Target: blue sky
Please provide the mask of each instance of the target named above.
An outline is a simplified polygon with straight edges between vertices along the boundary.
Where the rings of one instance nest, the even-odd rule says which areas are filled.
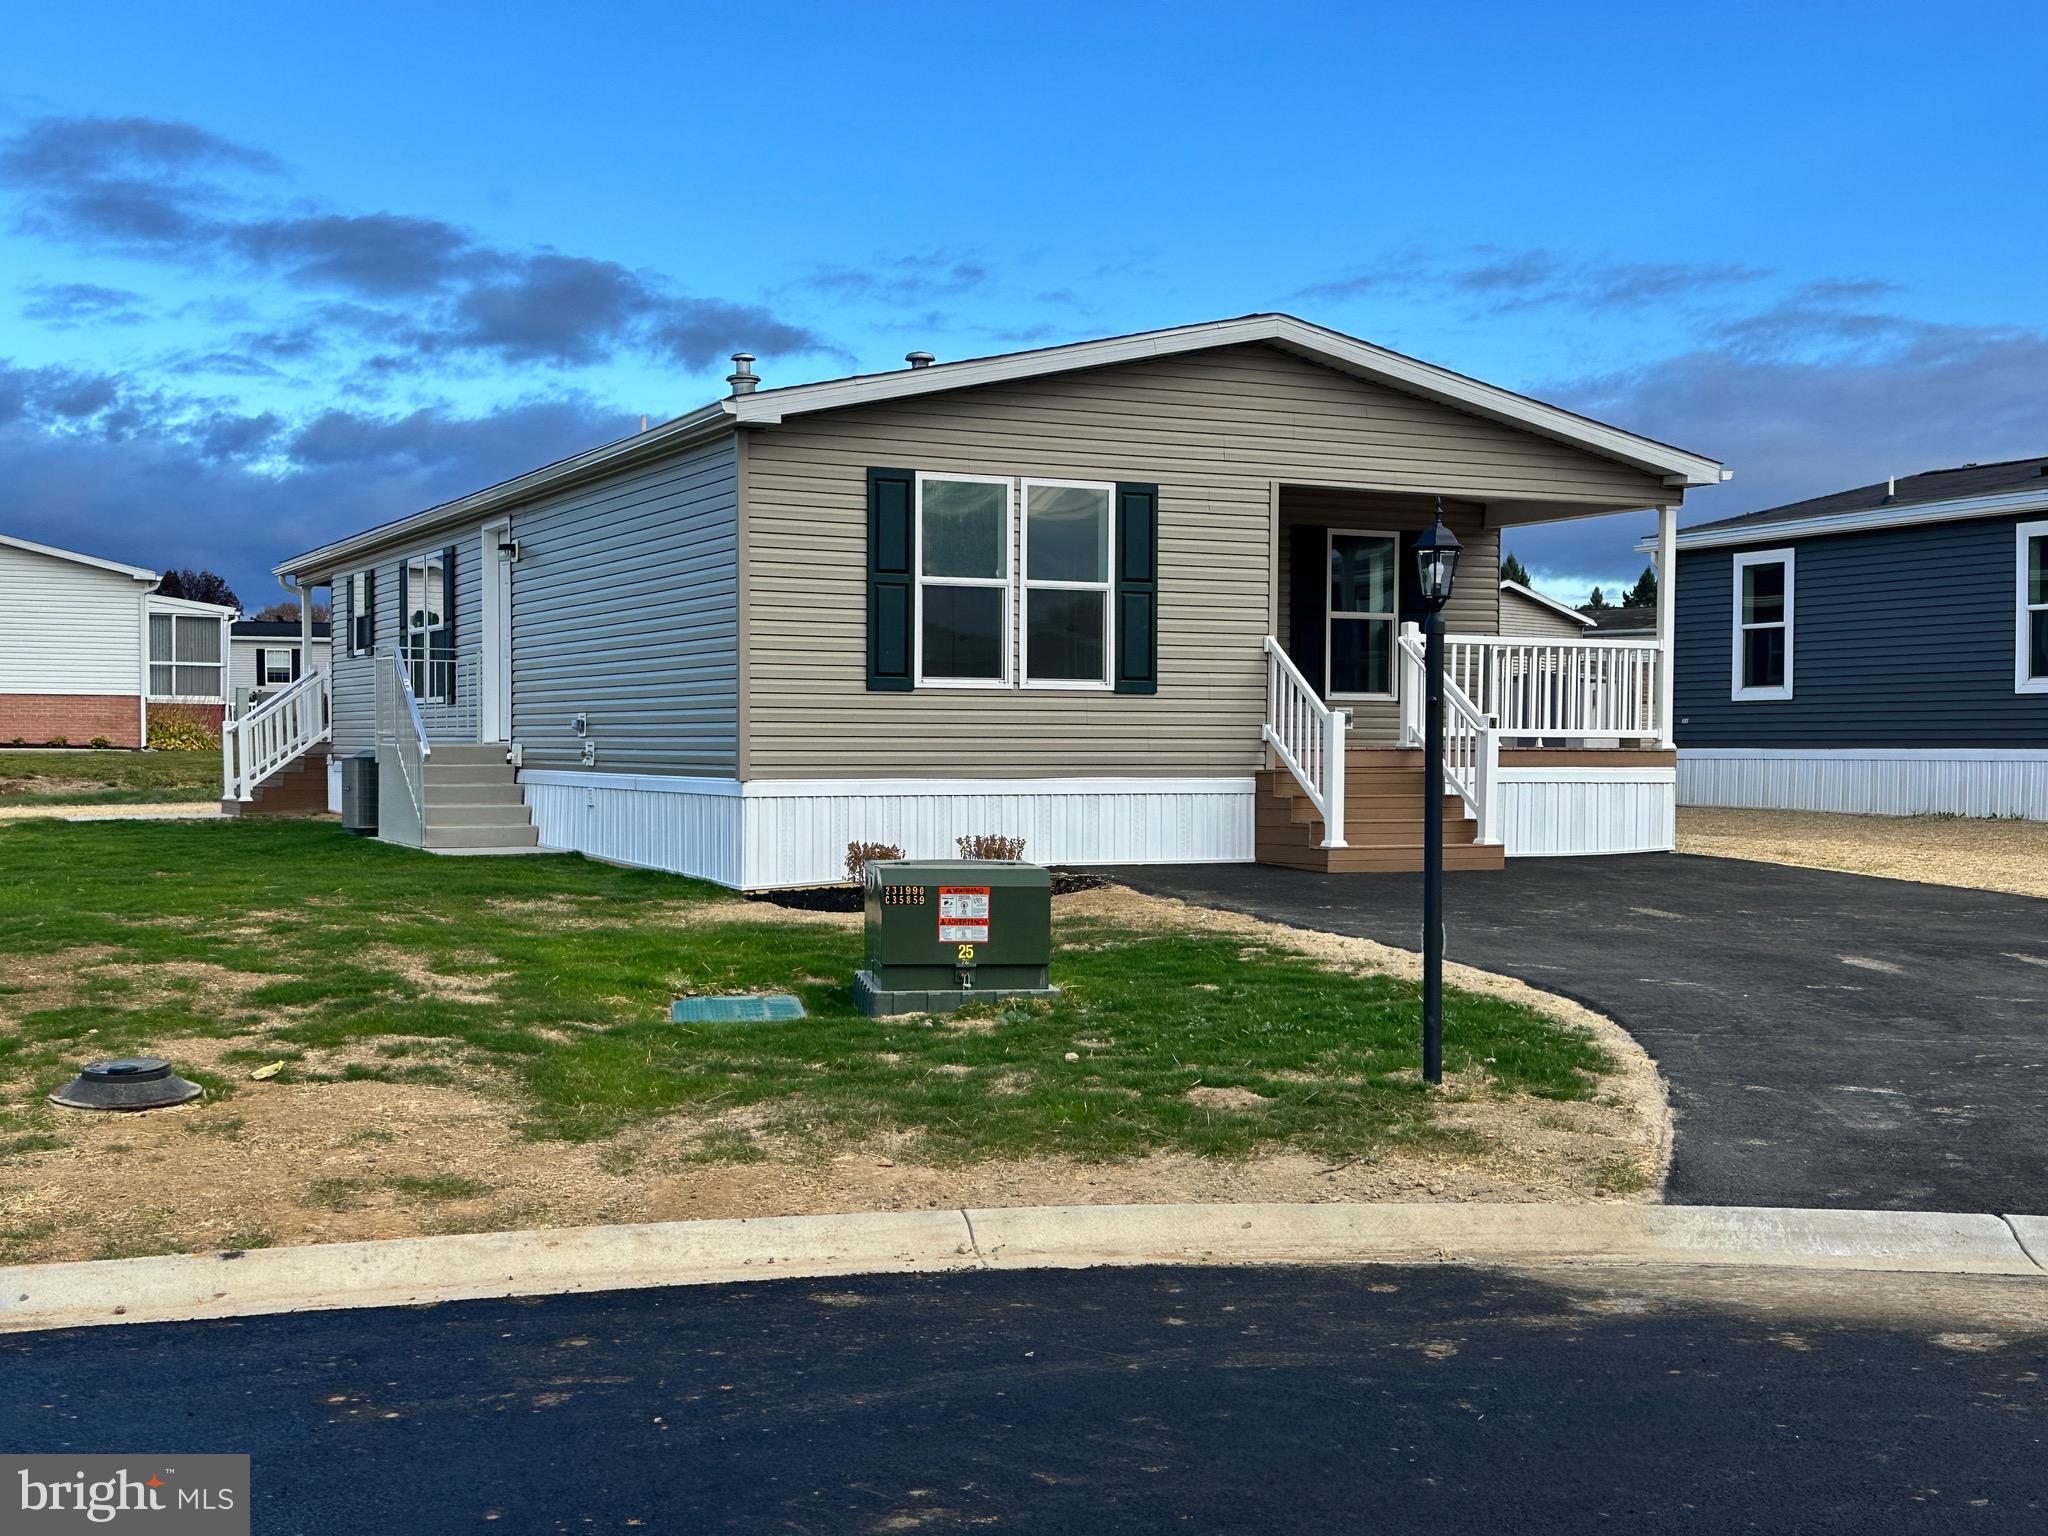
[[[949,358],[1276,308],[1725,459],[1738,478],[1693,500],[1688,521],[1949,463],[2048,452],[2048,219],[2039,190],[2048,96],[2034,84],[2048,23],[2037,6],[800,5],[609,11],[561,5],[280,7],[99,4],[15,12],[0,70],[0,530],[155,566],[213,565],[256,607],[278,595],[266,569],[297,548],[490,482],[721,394],[728,352],[754,350],[771,384],[894,365],[914,346]],[[1570,599],[1633,579],[1644,517],[1616,517],[1513,535],[1540,585]]]

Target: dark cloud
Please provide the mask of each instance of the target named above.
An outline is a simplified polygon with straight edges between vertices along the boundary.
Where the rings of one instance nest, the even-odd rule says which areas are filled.
[[[56,329],[71,329],[86,326],[128,326],[146,320],[143,295],[131,291],[80,282],[74,283],[31,285],[23,291],[28,300],[21,311],[23,318],[38,321]]]
[[[1651,365],[1539,386],[1536,394],[1616,425],[1725,459],[1736,478],[1726,486],[1692,493],[1683,516],[1687,522],[1723,517],[1925,469],[2040,454],[2048,437],[2048,334],[2016,328],[1943,326],[1854,310],[1868,322],[1831,350],[1812,351],[1815,332],[1779,333],[1770,351],[1764,328],[1735,328],[1741,344],[1707,345]],[[1632,577],[1642,562],[1630,547],[1650,521],[1635,515],[1510,533],[1509,544],[1536,571]]]
[[[435,217],[279,205],[269,186],[249,182],[280,170],[274,158],[191,125],[140,118],[42,118],[0,143],[0,184],[16,191],[20,227],[89,248],[114,248],[191,269],[247,271],[320,302],[309,310],[245,330],[225,347],[267,364],[308,363],[369,346],[378,354],[362,363],[365,377],[438,371],[461,359],[559,367],[595,367],[625,353],[701,368],[740,348],[770,355],[834,351],[816,331],[755,305],[687,292],[666,276],[568,252],[505,249]],[[893,291],[958,292],[987,276],[971,262],[905,257],[887,280]]]
[[[1635,262],[1569,256],[1545,249],[1511,249],[1481,246],[1446,255],[1411,250],[1391,256],[1369,269],[1304,288],[1295,297],[1334,303],[1374,295],[1465,298],[1490,314],[1552,306],[1587,311],[1631,308],[1720,293],[1768,277],[1768,270],[1735,263]]]

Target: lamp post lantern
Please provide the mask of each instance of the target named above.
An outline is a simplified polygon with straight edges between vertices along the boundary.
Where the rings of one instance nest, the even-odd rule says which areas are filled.
[[[1437,499],[1435,524],[1416,542],[1415,553],[1425,641],[1425,731],[1423,972],[1422,983],[1423,1045],[1423,1080],[1435,1086],[1442,1082],[1442,1031],[1444,940],[1442,906],[1443,862],[1443,670],[1444,629],[1442,610],[1451,594],[1462,544],[1442,521],[1442,501]]]

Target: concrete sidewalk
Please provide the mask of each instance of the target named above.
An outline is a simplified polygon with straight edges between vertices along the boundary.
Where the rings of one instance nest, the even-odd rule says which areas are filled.
[[[2048,1217],[1658,1205],[1208,1205],[1041,1207],[683,1222],[441,1237],[0,1269],[0,1333],[76,1327],[824,1276],[1160,1265],[1448,1264],[1524,1268],[1558,1265],[1744,1266],[2048,1279]]]

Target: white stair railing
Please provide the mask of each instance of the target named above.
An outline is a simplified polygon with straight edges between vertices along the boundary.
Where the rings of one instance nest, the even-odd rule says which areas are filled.
[[[1661,647],[1655,642],[1583,639],[1530,639],[1477,635],[1455,635],[1446,637],[1446,675],[1510,737],[1604,737],[1661,739],[1659,671],[1664,664]]]
[[[1474,702],[1447,667],[1443,687],[1444,711],[1444,770],[1446,785],[1462,797],[1469,817],[1476,821],[1476,841],[1487,844],[1498,843],[1499,798],[1497,793],[1500,733],[1493,719]],[[1399,691],[1402,708],[1402,745],[1410,747],[1426,746],[1426,645],[1418,625],[1403,624],[1398,642],[1401,671]]]
[[[375,689],[376,729],[379,763],[379,839],[417,846],[424,846],[426,809],[425,768],[432,751],[411,681],[412,666],[395,648],[378,652]],[[385,794],[385,776],[395,767],[398,795]]]
[[[1280,763],[1291,772],[1322,816],[1324,828],[1323,848],[1347,847],[1344,835],[1344,796],[1346,711],[1328,708],[1287,656],[1275,637],[1268,635],[1264,641],[1268,673],[1268,705],[1262,737]]]
[[[331,684],[328,672],[316,668],[246,711],[225,719],[222,727],[223,798],[248,803],[259,785],[331,735]]]

